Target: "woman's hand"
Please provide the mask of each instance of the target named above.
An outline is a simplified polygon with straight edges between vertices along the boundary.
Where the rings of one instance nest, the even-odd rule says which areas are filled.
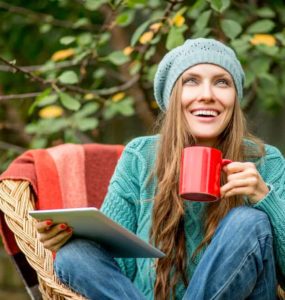
[[[255,164],[248,162],[232,162],[224,167],[223,170],[227,176],[227,183],[221,187],[221,197],[228,197],[236,195],[243,195],[248,196],[251,203],[257,203],[266,196],[269,191],[269,189],[259,173],[256,168]]]
[[[45,221],[41,221],[36,224],[36,229],[38,233],[38,237],[41,242],[42,242],[44,247],[49,250],[54,251],[56,251],[65,244],[72,235],[72,228],[69,227],[65,224],[53,224],[51,220],[47,220]]]

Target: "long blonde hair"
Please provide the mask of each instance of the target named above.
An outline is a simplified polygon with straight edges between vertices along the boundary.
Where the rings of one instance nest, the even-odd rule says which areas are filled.
[[[168,109],[160,125],[160,141],[154,173],[157,178],[157,188],[154,203],[152,219],[151,238],[154,242],[156,246],[166,253],[165,257],[157,261],[156,266],[156,278],[154,290],[155,299],[159,299],[164,300],[170,297],[174,298],[177,282],[182,281],[186,287],[189,282],[186,273],[187,259],[185,234],[184,229],[184,207],[183,202],[178,193],[180,160],[182,151],[185,146],[195,145],[195,139],[191,134],[191,129],[188,125],[182,109],[181,101],[182,79],[180,78],[175,85],[172,92]],[[255,146],[250,152],[251,156],[258,157],[263,155],[263,147],[261,141],[248,133],[244,117],[238,102],[236,101],[232,117],[226,128],[219,138],[216,148],[220,149],[225,157],[234,161],[245,161],[249,152],[244,143],[245,138],[251,140]],[[236,196],[229,199],[212,203],[207,206],[204,223],[204,238],[196,251],[194,255],[206,245],[210,242],[216,228],[219,222],[232,208],[243,204],[243,200],[241,196]],[[222,184],[226,179],[222,178]]]

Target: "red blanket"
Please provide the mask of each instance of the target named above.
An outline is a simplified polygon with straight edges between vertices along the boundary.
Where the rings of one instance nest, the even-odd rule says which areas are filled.
[[[83,145],[66,144],[46,149],[30,150],[18,157],[0,177],[0,180],[6,179],[23,180],[29,181],[36,196],[36,201],[37,209],[69,208],[76,207],[84,207],[93,206],[99,208],[106,194],[109,182],[115,167],[124,147],[120,145],[87,144]],[[26,262],[15,241],[13,234],[8,228],[4,220],[3,213],[0,211],[0,231],[6,250],[14,259],[28,289],[36,283],[30,279],[36,277],[30,273],[32,270]]]

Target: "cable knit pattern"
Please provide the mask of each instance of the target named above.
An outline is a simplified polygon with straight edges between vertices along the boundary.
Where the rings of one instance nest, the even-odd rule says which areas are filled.
[[[137,138],[130,142],[126,147],[120,159],[110,184],[107,195],[101,209],[108,216],[128,229],[136,234],[144,240],[149,242],[149,233],[151,225],[151,219],[155,189],[155,179],[147,185],[148,177],[154,166],[157,146],[158,136],[152,136]],[[266,145],[266,155],[257,165],[260,174],[270,187],[270,192],[264,199],[253,207],[265,211],[269,216],[273,229],[276,255],[278,264],[283,274],[285,274],[285,164],[283,156],[276,148]],[[131,259],[116,259],[123,273],[130,278],[139,289],[143,292],[147,299],[153,299],[153,290],[155,278],[154,259]],[[202,219],[206,203],[194,202],[186,201],[185,225],[187,253],[190,258],[203,238]],[[190,280],[203,252],[203,250],[193,261],[189,259],[187,273]],[[182,284],[178,286],[176,293],[176,299],[182,299],[186,289]]]

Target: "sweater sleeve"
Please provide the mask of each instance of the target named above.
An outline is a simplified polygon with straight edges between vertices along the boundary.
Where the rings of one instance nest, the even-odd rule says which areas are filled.
[[[262,177],[267,184],[270,190],[266,197],[253,206],[254,207],[265,212],[269,217],[272,227],[274,239],[274,244],[278,270],[280,273],[282,279],[280,283],[285,287],[285,161],[283,156],[277,148],[271,146],[267,146],[266,149],[267,154],[262,162],[260,170]]]
[[[139,166],[139,160],[134,149],[134,143],[130,142],[124,150],[111,179],[107,194],[100,210],[106,215],[113,220],[134,233],[136,233],[137,225],[136,202],[139,198],[139,186],[138,182]],[[115,258],[122,272],[133,281],[136,272],[136,260],[133,258]]]

